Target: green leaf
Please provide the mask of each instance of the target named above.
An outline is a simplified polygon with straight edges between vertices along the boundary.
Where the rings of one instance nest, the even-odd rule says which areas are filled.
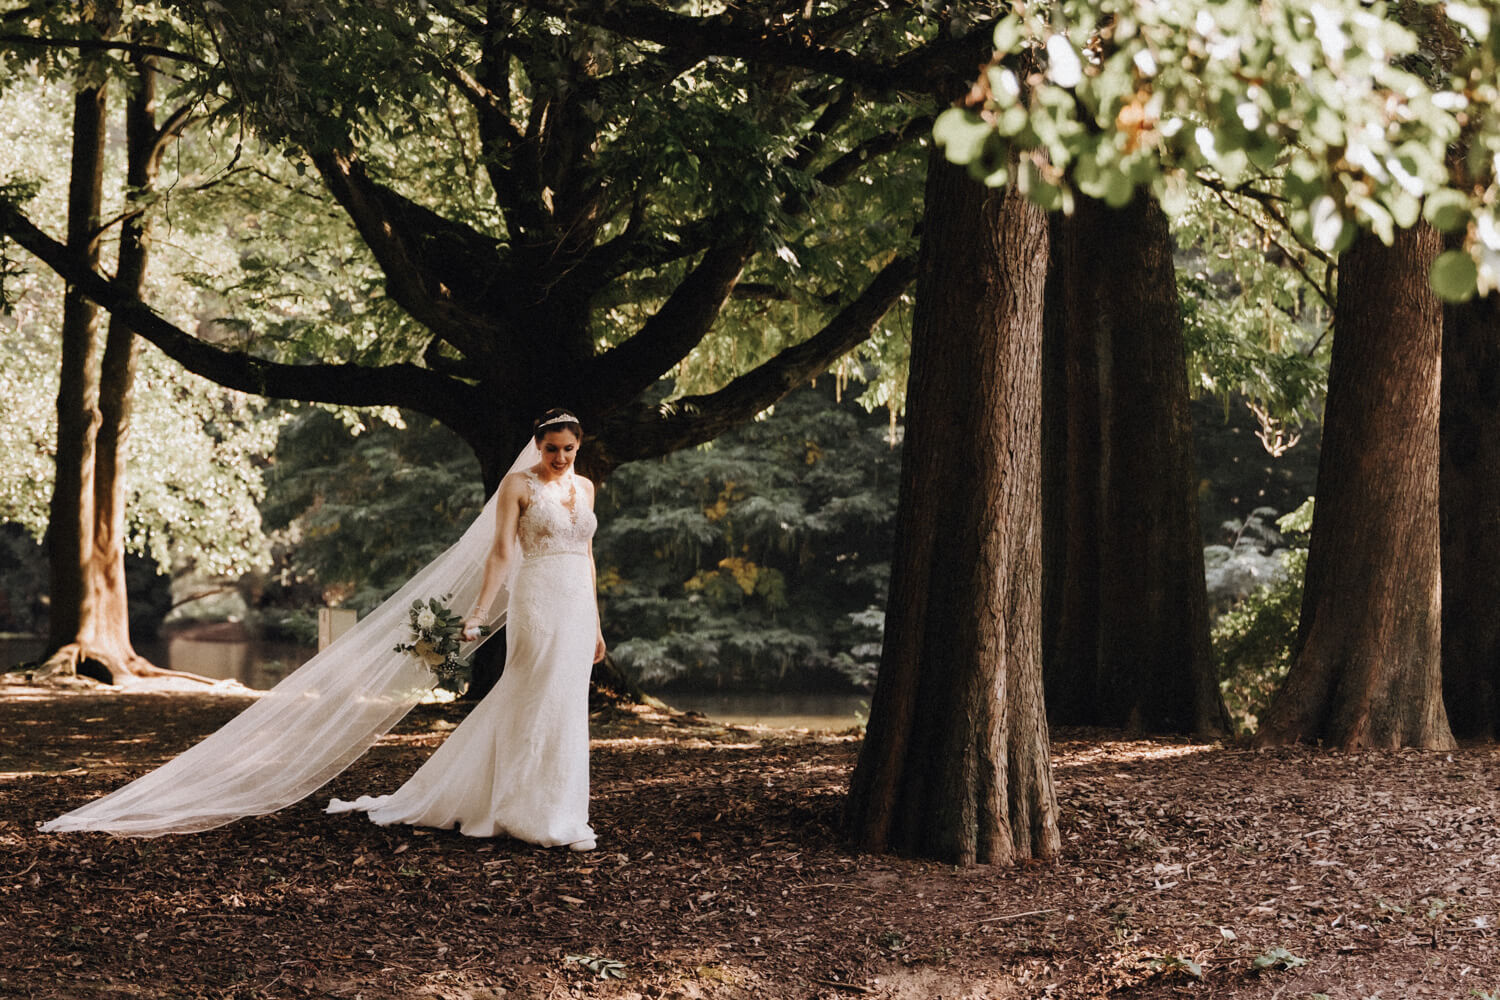
[[[956,164],[967,164],[980,157],[986,141],[994,132],[993,126],[974,112],[966,109],[950,108],[939,114],[933,128],[933,139],[942,147],[948,160]]]
[[[1009,183],[1010,175],[1008,168],[1002,166],[988,173],[982,173],[977,177],[986,186],[992,188],[1002,187]]]
[[[1362,200],[1358,206],[1365,215],[1373,232],[1389,247],[1394,241],[1395,223],[1391,213],[1381,204],[1372,200]]]
[[[1000,113],[995,124],[995,131],[1004,136],[1012,136],[1017,135],[1030,123],[1026,110],[1019,106],[1011,106]]]
[[[1275,967],[1279,967],[1288,970],[1307,964],[1307,959],[1298,956],[1283,947],[1276,947],[1255,958],[1252,963],[1252,967],[1257,971],[1262,971]]]
[[[993,36],[993,46],[997,53],[1010,53],[1016,51],[1023,38],[1023,24],[1021,19],[1013,14],[1002,19],[996,24]]]
[[[1442,232],[1452,232],[1460,229],[1466,225],[1470,214],[1470,202],[1468,197],[1460,192],[1450,189],[1441,189],[1428,197],[1423,206],[1423,217],[1435,228]]]
[[[1432,265],[1430,273],[1430,284],[1436,294],[1446,302],[1464,302],[1476,293],[1478,272],[1476,263],[1468,253],[1462,250],[1449,250],[1439,255]]]
[[[1110,170],[1105,177],[1104,201],[1112,208],[1121,208],[1128,204],[1134,196],[1135,186],[1125,173],[1115,170]]]
[[[1404,191],[1399,191],[1392,194],[1387,205],[1398,228],[1407,229],[1415,225],[1421,214],[1422,205],[1418,199]]]

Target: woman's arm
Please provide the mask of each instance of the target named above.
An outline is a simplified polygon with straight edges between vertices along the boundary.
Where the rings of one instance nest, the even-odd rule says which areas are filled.
[[[524,487],[520,476],[510,475],[502,482],[496,508],[496,533],[494,541],[486,558],[482,586],[479,594],[464,620],[462,636],[467,642],[479,638],[479,628],[489,616],[489,609],[505,582],[516,555],[519,516],[524,495]]]
[[[596,599],[595,611],[596,615],[596,643],[593,662],[597,663],[603,660],[607,654],[607,647],[602,632],[602,621],[598,610],[597,585],[597,571],[592,548],[592,539],[590,539],[588,547],[591,571],[591,580]],[[587,478],[579,477],[584,486],[589,509],[593,511],[595,494],[594,485]]]

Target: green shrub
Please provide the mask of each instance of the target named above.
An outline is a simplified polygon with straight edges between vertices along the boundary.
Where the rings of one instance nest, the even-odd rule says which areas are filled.
[[[1247,597],[1217,619],[1212,630],[1213,651],[1221,690],[1237,734],[1251,735],[1289,670],[1300,615],[1308,549],[1298,546],[1287,551],[1284,578]],[[1314,500],[1309,501],[1277,521],[1279,529],[1287,534],[1304,535],[1310,528]]]

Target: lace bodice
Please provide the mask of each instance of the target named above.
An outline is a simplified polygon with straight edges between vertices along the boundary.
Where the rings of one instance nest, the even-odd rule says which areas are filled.
[[[525,559],[561,553],[587,553],[589,544],[597,526],[596,515],[588,508],[575,476],[570,473],[560,480],[549,483],[544,482],[530,469],[523,473],[527,483],[529,500],[520,517],[518,527],[520,546]]]

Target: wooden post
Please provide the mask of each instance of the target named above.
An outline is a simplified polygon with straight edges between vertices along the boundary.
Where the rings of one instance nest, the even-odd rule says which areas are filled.
[[[356,609],[346,608],[321,607],[318,613],[318,648],[320,652],[346,632],[356,623],[358,615]]]

